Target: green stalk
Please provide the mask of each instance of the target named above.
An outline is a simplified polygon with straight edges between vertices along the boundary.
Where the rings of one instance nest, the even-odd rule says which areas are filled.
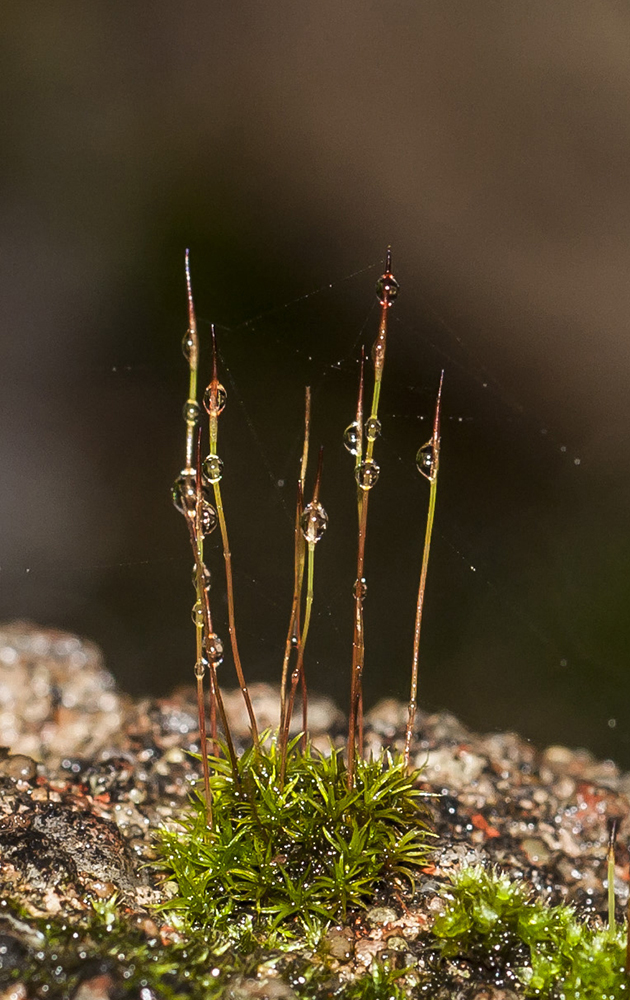
[[[291,651],[300,642],[300,611],[305,562],[305,541],[300,524],[304,506],[304,490],[309,448],[311,393],[310,387],[305,388],[305,416],[302,458],[298,483],[298,492],[294,530],[294,586],[289,626],[285,646],[281,680],[280,709],[280,727],[282,727],[286,704],[286,694],[288,673]],[[304,687],[303,696],[305,708],[306,691]]]
[[[280,788],[284,787],[284,782],[286,770],[286,759],[290,725],[292,717],[297,686],[303,674],[304,651],[309,629],[314,591],[314,573],[315,541],[308,541],[307,568],[307,588],[303,627],[299,643],[297,660],[291,676],[291,686],[282,725],[281,746]]]
[[[410,750],[417,706],[420,638],[430,551],[436,504],[440,449],[440,419],[443,376],[442,372],[437,395],[432,438],[418,452],[417,459],[419,472],[430,482],[430,492],[417,601],[414,634],[411,686],[404,752],[404,763],[407,768],[409,764]]]
[[[290,693],[285,705],[285,710],[281,720],[279,744],[281,760],[280,785],[283,786],[286,769],[286,759],[290,725],[298,682],[302,679],[304,697],[306,692],[306,686],[304,680],[304,652],[310,624],[314,589],[314,554],[316,545],[326,530],[328,518],[319,500],[319,494],[323,462],[323,449],[320,448],[318,466],[312,499],[303,512],[300,525],[302,533],[308,548],[307,567],[307,588],[303,626],[299,637],[296,663],[292,672]]]

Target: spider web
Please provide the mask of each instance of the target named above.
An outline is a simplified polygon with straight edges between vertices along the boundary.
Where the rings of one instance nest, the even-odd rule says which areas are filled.
[[[478,728],[514,727],[541,740],[576,742],[576,731],[592,720],[587,736],[593,746],[623,756],[626,737],[608,691],[602,690],[584,706],[572,682],[576,663],[579,675],[616,672],[589,635],[569,627],[571,594],[554,591],[557,580],[538,577],[546,539],[555,533],[563,490],[588,497],[588,469],[575,449],[507,387],[459,328],[425,297],[420,318],[397,306],[392,310],[380,416],[384,431],[375,451],[383,472],[374,493],[368,533],[366,693],[369,701],[388,695],[406,697],[427,491],[415,468],[414,452],[429,437],[439,371],[445,370],[442,463],[421,650],[420,701],[427,710],[447,705]],[[302,447],[303,385],[312,386],[313,420],[309,491],[319,440],[325,447],[322,499],[332,523],[318,550],[312,632],[305,663],[311,686],[344,701],[348,679],[356,533],[352,460],[340,445],[344,427],[354,419],[360,346],[372,347],[379,315],[368,291],[382,265],[371,263],[230,325],[218,325],[220,375],[228,391],[228,407],[220,425],[220,450],[226,461],[225,492],[235,571],[238,633],[251,677],[277,681],[291,598],[295,480]],[[192,629],[188,622],[190,559],[183,527],[170,510],[173,528],[162,546],[139,533],[126,558],[77,560],[3,565],[5,580],[20,579],[27,609],[47,604],[44,596],[61,577],[86,588],[90,605],[60,622],[101,640],[122,685],[134,690],[171,688],[175,659],[181,681],[192,663]],[[168,396],[184,398],[185,368],[179,363],[117,361],[95,375],[96,382],[168,385]],[[206,550],[215,581],[212,600],[227,639],[220,556],[217,542]],[[157,476],[166,495],[180,459],[184,437],[179,423],[180,446],[163,450]],[[98,607],[131,608],[122,627]],[[135,485],[125,514],[138,517],[136,494],[147,495]],[[209,321],[199,309],[199,324],[207,355]],[[566,721],[559,720],[557,697],[566,705]],[[119,591],[121,604],[111,600],[111,590]],[[548,498],[549,482],[559,488]]]

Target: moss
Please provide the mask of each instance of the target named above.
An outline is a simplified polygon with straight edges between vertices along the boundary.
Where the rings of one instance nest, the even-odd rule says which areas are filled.
[[[198,799],[195,815],[182,832],[165,832],[162,837],[163,864],[179,885],[179,897],[169,904],[202,926],[218,928],[239,923],[271,929],[297,922],[312,933],[332,920],[344,918],[349,907],[361,907],[370,900],[379,881],[395,878],[413,882],[414,875],[426,860],[429,838],[420,792],[415,786],[418,773],[407,773],[404,763],[386,754],[376,760],[357,760],[354,786],[349,791],[346,768],[340,752],[333,749],[328,757],[309,749],[298,750],[296,739],[287,751],[285,783],[280,779],[282,752],[274,740],[267,749],[249,749],[238,760],[236,775],[227,759],[211,759],[212,829],[207,826],[205,802]]]
[[[573,908],[565,905],[551,907],[532,897],[524,883],[511,881],[503,874],[486,872],[482,867],[460,871],[447,893],[448,905],[445,913],[436,920],[433,930],[444,956],[457,956],[477,965],[509,969],[528,995],[560,1000],[613,1000],[630,995],[628,978],[624,970],[626,931],[622,928],[605,928],[582,921]]]

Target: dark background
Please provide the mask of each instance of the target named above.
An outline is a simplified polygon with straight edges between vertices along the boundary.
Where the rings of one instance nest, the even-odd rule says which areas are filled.
[[[379,315],[373,291],[389,242],[401,291],[392,319],[382,404],[381,479],[372,499],[368,551],[367,699],[407,693],[413,617],[428,488],[414,469],[414,451],[427,439],[439,371],[445,369],[443,454],[421,659],[421,703],[450,708],[478,729],[515,728],[539,741],[582,744],[629,764],[630,502],[629,440],[630,192],[630,12],[622,2],[328,2],[50,2],[3,5],[1,18],[2,113],[0,436],[0,614],[76,630],[99,642],[123,688],[162,693],[193,675],[190,564],[185,526],[170,504],[169,487],[183,460],[186,369],[179,346],[186,327],[182,253],[190,245],[207,377],[209,321],[217,323],[228,402],[220,430],[243,660],[249,679],[278,679],[291,595],[292,521],[305,383],[314,388],[313,440],[326,448],[323,494],[331,525],[317,552],[316,607],[306,663],[312,687],[347,699],[355,529],[351,460],[340,445],[343,430],[353,417],[360,345],[374,340]],[[211,544],[216,622],[227,640],[218,550]],[[232,665],[226,660],[223,680],[233,686]]]

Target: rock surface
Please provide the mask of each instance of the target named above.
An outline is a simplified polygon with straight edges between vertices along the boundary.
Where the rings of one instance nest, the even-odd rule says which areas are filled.
[[[169,698],[133,700],[119,692],[96,647],[69,635],[19,623],[0,627],[0,751],[0,901],[21,899],[22,924],[0,919],[0,985],[3,998],[27,999],[26,988],[1,976],[9,968],[12,978],[41,943],[27,920],[44,915],[75,917],[115,893],[151,932],[168,936],[168,928],[156,926],[147,909],[167,899],[170,891],[145,864],[155,859],[154,834],[160,826],[180,821],[199,773],[197,763],[187,751],[198,752],[197,708],[193,686],[178,688]],[[616,819],[619,829],[615,882],[620,920],[628,899],[629,859],[627,850],[630,778],[609,761],[598,761],[586,751],[552,746],[541,752],[513,733],[475,735],[447,712],[426,716],[419,712],[414,763],[424,766],[422,786],[427,793],[439,841],[411,906],[390,898],[376,901],[373,908],[329,932],[330,957],[342,981],[368,969],[376,956],[420,966],[423,960],[419,936],[440,911],[439,887],[453,870],[468,864],[498,865],[514,876],[524,876],[552,901],[571,901],[596,913],[605,913],[604,878],[609,821]],[[388,699],[366,713],[366,751],[403,747],[406,706]],[[312,697],[309,705],[315,739],[322,747],[343,741],[342,715],[329,699]],[[74,1000],[119,995],[120,986],[111,970],[95,970],[82,983]],[[276,724],[278,690],[262,684],[250,688],[261,728]],[[233,997],[297,995],[278,981],[266,985],[264,978],[234,982]],[[240,692],[226,692],[226,704],[236,742],[247,742],[247,723]],[[492,984],[460,994],[493,1000],[516,996],[506,984]]]

